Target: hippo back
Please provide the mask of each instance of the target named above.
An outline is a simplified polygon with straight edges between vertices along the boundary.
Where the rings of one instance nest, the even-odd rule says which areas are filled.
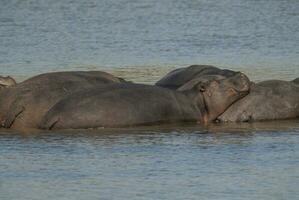
[[[219,121],[226,122],[239,122],[258,121],[269,120],[286,119],[295,118],[299,116],[299,85],[289,81],[272,80],[268,80],[252,85],[250,93],[245,97],[232,105],[219,117]]]
[[[196,78],[200,77],[204,75],[220,75],[225,77],[229,77],[235,75],[236,72],[229,70],[223,70],[213,66],[207,65],[192,65],[190,66],[185,68],[181,68],[174,70],[170,72],[156,83],[155,85],[171,89],[177,89],[189,81]]]
[[[64,71],[66,72],[56,72],[41,74],[33,77],[26,80],[21,83],[22,85],[27,86],[34,84],[43,84],[46,82],[55,82],[62,83],[82,81],[86,81],[91,84],[96,83],[98,84],[100,82],[105,84],[106,83],[118,83],[127,82],[123,79],[118,77],[116,77],[111,74],[105,72],[99,71],[68,71],[70,72]]]
[[[299,78],[294,79],[292,82],[296,83],[294,84],[299,84]]]
[[[106,85],[106,84],[125,83],[123,79],[112,76],[114,75],[99,71],[72,71],[68,72],[57,72],[38,75],[28,79],[16,85],[1,91],[0,94],[0,121],[4,127],[9,127],[13,124],[22,124],[18,127],[28,126],[34,128],[35,124],[44,113],[58,101],[68,95],[81,90],[85,90],[89,88]],[[22,113],[18,120],[14,120],[15,116],[20,114],[18,113]]]

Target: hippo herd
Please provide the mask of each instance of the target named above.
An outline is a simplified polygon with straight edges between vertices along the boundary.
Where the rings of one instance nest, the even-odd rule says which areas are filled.
[[[194,122],[202,124],[228,122],[247,122],[267,120],[286,119],[299,117],[299,78],[292,81],[270,80],[257,83],[251,82],[246,75],[242,73],[207,65],[194,65],[173,70],[153,85],[149,85],[133,83],[105,72],[97,71],[77,71],[45,73],[28,79],[17,84],[13,78],[0,76],[0,127],[18,130],[31,129],[82,129],[106,127],[130,127],[134,126],[184,122]]]

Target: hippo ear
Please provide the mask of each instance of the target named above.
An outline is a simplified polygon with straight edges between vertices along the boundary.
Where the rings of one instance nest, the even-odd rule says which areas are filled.
[[[195,88],[201,91],[202,92],[204,92],[206,87],[206,83],[201,80],[203,79],[193,79],[189,81],[177,89],[177,91],[184,91],[191,90]]]

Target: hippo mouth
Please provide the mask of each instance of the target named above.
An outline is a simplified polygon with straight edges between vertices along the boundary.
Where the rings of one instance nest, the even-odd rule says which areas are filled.
[[[7,87],[12,86],[16,84],[16,81],[12,78],[9,76],[5,76],[7,77],[0,76],[0,87]]]
[[[237,97],[242,97],[247,95],[250,91],[251,85],[249,80],[246,75],[242,74],[244,73],[239,72],[238,75],[241,79],[239,83],[240,84],[236,83],[234,87],[231,87],[226,91],[231,93]]]
[[[0,86],[5,87],[8,85],[4,82],[6,81],[1,81],[0,79]]]
[[[210,110],[207,102],[206,95],[209,95],[204,92],[203,91],[201,96],[200,94],[201,98],[201,101],[203,106],[201,112],[203,120],[202,120],[205,125],[208,121],[209,115]]]
[[[250,89],[251,88],[247,88],[247,90],[245,86],[244,89],[239,90],[232,88],[237,94],[239,97],[242,96],[246,96],[248,93],[249,95]]]
[[[242,96],[246,95],[250,93],[250,89],[249,89],[245,91],[236,91],[238,92],[240,96]]]
[[[240,74],[240,75],[242,79],[242,88],[234,88],[234,90],[237,90],[235,91],[241,94],[248,94],[250,91],[251,85],[249,80],[245,74],[241,73]]]

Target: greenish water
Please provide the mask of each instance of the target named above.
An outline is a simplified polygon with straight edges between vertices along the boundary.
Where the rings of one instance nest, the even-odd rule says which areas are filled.
[[[137,1],[131,0],[111,0],[91,1],[67,0],[63,1],[53,0],[1,0],[0,7],[0,74],[16,77],[18,81],[43,72],[67,70],[104,70],[136,82],[153,83],[173,68],[193,64],[212,64],[222,67],[245,72],[252,80],[277,79],[291,80],[299,76],[299,0],[218,0],[214,1],[202,0]],[[183,126],[146,127],[135,129],[105,129],[89,131],[36,132],[21,133],[0,129],[0,200],[77,199],[256,199],[298,199],[299,171],[299,120],[247,124],[215,125],[204,127],[187,125]]]

